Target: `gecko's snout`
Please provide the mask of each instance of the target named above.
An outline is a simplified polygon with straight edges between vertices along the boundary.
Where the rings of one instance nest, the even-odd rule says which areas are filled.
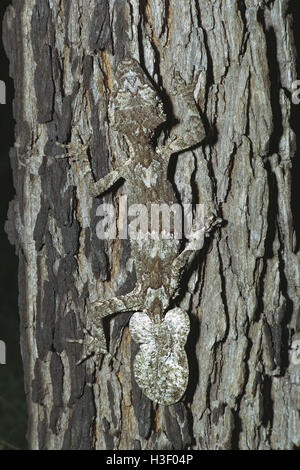
[[[140,66],[134,59],[125,59],[119,65],[116,72],[115,80],[115,84],[109,104],[108,114],[111,126],[116,130],[130,135],[134,127],[142,128],[146,130],[153,131],[166,120],[166,115],[163,108],[163,103],[157,91]]]

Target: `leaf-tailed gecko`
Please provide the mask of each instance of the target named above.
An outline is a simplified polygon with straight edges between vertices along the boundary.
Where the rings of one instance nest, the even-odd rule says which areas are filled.
[[[129,327],[132,339],[141,345],[134,361],[134,374],[138,385],[150,399],[161,404],[168,405],[179,401],[186,389],[189,374],[186,353],[184,348],[189,330],[189,316],[181,307],[171,307],[173,301],[178,293],[183,270],[195,253],[194,241],[190,241],[182,252],[181,241],[175,238],[163,239],[153,239],[149,233],[139,239],[131,241],[131,255],[135,264],[137,280],[136,287],[128,294],[90,303],[88,308],[92,329],[83,342],[87,348],[87,356],[93,354],[101,354],[106,352],[102,321],[104,317],[121,312],[136,312],[131,316]],[[138,62],[132,59],[125,59],[118,66],[115,77],[115,84],[109,104],[109,124],[124,136],[128,145],[130,157],[124,164],[95,182],[86,152],[74,152],[70,144],[69,155],[80,171],[81,178],[86,185],[91,196],[96,197],[107,191],[121,178],[127,181],[128,195],[128,204],[144,204],[150,213],[152,204],[166,204],[171,205],[177,202],[174,188],[168,178],[168,168],[170,156],[200,143],[205,136],[204,127],[193,96],[193,86],[186,86],[178,73],[173,91],[182,102],[182,108],[185,112],[185,131],[183,137],[173,136],[165,146],[153,147],[154,132],[160,124],[166,121],[163,105],[158,93],[142,69]],[[203,229],[207,235],[220,220],[212,217]]]

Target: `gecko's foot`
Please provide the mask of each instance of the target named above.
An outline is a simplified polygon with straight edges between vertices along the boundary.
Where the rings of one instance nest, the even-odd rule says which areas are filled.
[[[89,146],[89,138],[87,144],[83,144],[83,142],[79,134],[78,129],[75,133],[75,141],[67,144],[63,144],[57,141],[57,145],[66,151],[66,153],[62,155],[58,155],[55,157],[59,159],[68,158],[70,162],[75,162],[80,165],[81,162],[87,163],[89,162],[87,154],[87,150]]]
[[[77,340],[68,339],[67,342],[72,343],[76,343],[85,346],[85,353],[82,357],[76,364],[77,366],[89,358],[94,355],[97,356],[108,353],[107,351],[105,338],[103,330],[99,328],[95,329],[94,327],[94,332],[92,333],[86,329],[83,330],[85,334],[85,338]]]
[[[193,223],[192,228],[191,234],[194,234],[189,240],[185,248],[185,251],[197,251],[201,249],[204,245],[205,237],[208,237],[212,230],[224,221],[220,218],[216,217],[214,213],[210,213],[208,217],[205,218],[204,225],[200,228]]]
[[[173,95],[179,95],[177,94],[186,95],[193,95],[195,84],[193,83],[187,84],[183,78],[178,70],[175,70],[170,89],[170,93]]]
[[[219,217],[215,217],[217,216],[213,213],[210,213],[208,217],[207,217],[205,221],[204,230],[205,236],[209,236],[209,234],[214,228],[223,223],[223,219]]]
[[[57,145],[67,151],[65,154],[59,155],[56,156],[57,159],[61,159],[68,158],[71,162],[75,162],[78,163],[83,160],[83,159],[88,161],[87,154],[88,144],[85,145],[81,144],[76,144],[72,143],[66,144],[62,144],[57,142]]]

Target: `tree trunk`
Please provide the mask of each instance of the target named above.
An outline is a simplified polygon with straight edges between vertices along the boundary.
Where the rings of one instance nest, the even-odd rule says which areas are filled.
[[[11,242],[17,245],[19,256],[19,303],[21,323],[21,343],[29,417],[28,438],[31,449],[292,449],[300,446],[300,421],[299,366],[291,358],[291,346],[299,337],[299,225],[293,215],[291,196],[296,197],[296,141],[292,126],[295,115],[291,102],[292,82],[297,79],[291,6],[287,0],[260,1],[256,0],[164,0],[13,0],[4,18],[4,41],[15,86],[14,114],[16,122],[16,138],[11,157],[16,195],[10,206],[6,228]],[[195,93],[207,133],[204,143],[174,160],[177,166],[173,176],[182,202],[201,202],[207,210],[219,213],[225,222],[212,236],[193,269],[180,305],[189,312],[192,327],[186,346],[190,369],[190,379],[186,394],[179,403],[169,406],[154,405],[141,391],[133,378],[132,363],[138,349],[127,330],[130,314],[124,313],[104,321],[111,355],[88,359],[76,367],[83,347],[67,340],[84,337],[86,302],[130,292],[136,285],[129,240],[100,241],[96,234],[98,200],[87,197],[68,161],[54,158],[63,152],[57,143],[68,144],[76,124],[86,144],[91,129],[90,156],[96,180],[127,158],[122,136],[110,133],[107,108],[115,71],[119,62],[127,56],[135,58],[158,86],[165,101],[169,103],[170,79],[178,70],[186,82],[195,84]],[[105,201],[115,203],[126,190],[126,184],[106,196]]]

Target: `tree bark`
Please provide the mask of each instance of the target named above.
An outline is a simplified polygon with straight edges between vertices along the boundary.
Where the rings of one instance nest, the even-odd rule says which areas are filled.
[[[14,115],[16,122],[15,145],[10,154],[16,195],[10,206],[6,230],[19,255],[19,303],[21,323],[21,343],[29,417],[28,440],[31,449],[291,449],[300,447],[300,420],[299,367],[290,358],[292,341],[299,339],[299,234],[291,200],[298,190],[291,177],[296,178],[297,141],[292,127],[295,114],[291,102],[291,83],[297,79],[291,4],[286,0],[223,0],[142,0],[13,0],[4,18],[4,41],[15,86]],[[186,395],[179,403],[167,407],[155,405],[141,393],[133,378],[132,363],[137,350],[128,333],[129,314],[121,314],[105,321],[110,353],[100,360],[92,358],[76,366],[82,354],[82,345],[69,343],[67,339],[84,338],[86,302],[130,292],[136,283],[128,240],[105,242],[98,240],[95,232],[97,200],[91,200],[80,187],[68,161],[54,158],[63,152],[57,143],[71,142],[74,125],[78,126],[86,143],[91,129],[90,156],[96,180],[127,158],[122,136],[110,132],[107,116],[107,107],[117,64],[126,56],[134,57],[156,83],[166,103],[170,103],[168,86],[175,71],[179,71],[187,83],[195,82],[195,93],[207,131],[205,143],[174,160],[174,179],[182,202],[200,202],[209,210],[220,213],[225,222],[208,243],[190,277],[181,306],[189,312],[192,326],[186,348],[190,366],[190,379]],[[107,202],[116,202],[126,191],[126,184],[104,197]]]

